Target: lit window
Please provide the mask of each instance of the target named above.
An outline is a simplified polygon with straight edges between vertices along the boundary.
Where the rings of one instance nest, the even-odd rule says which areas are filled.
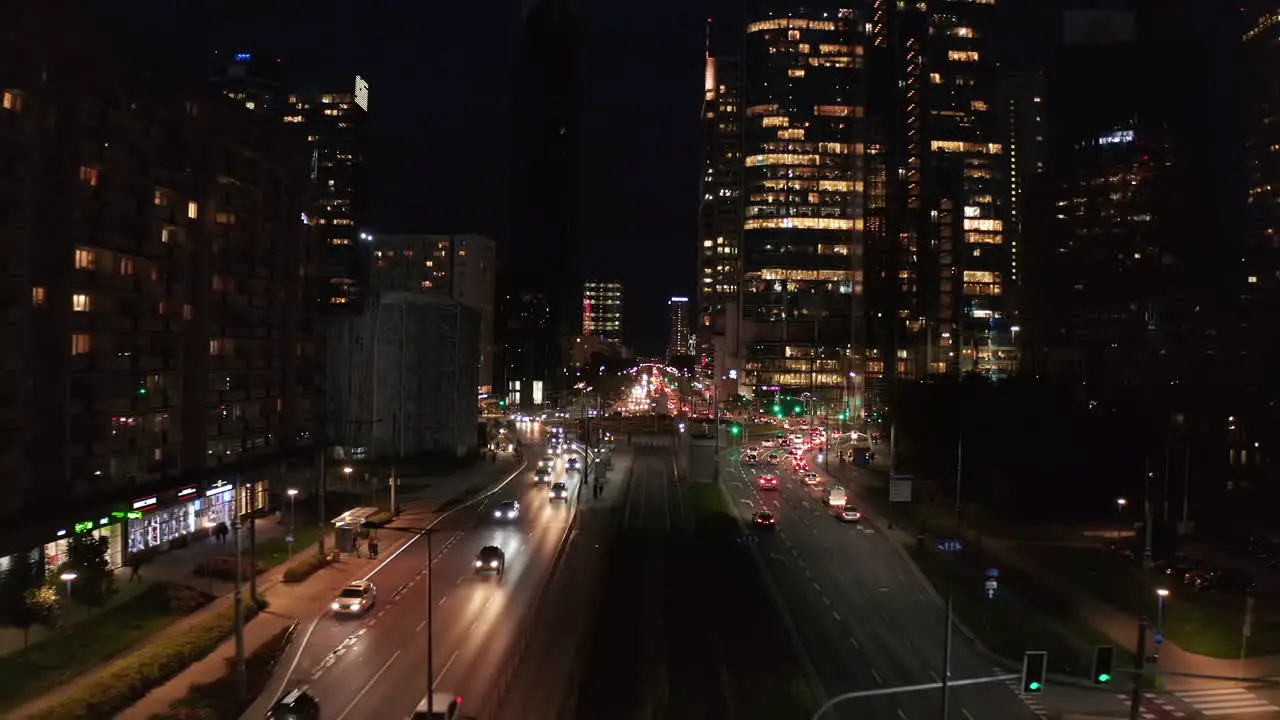
[[[162,229],[161,238],[161,242],[164,244],[168,244],[176,241],[178,237],[178,228],[170,226]]]
[[[948,52],[948,59],[957,62],[975,62],[979,60],[979,54],[977,51],[965,50],[953,50]]]
[[[80,181],[91,186],[98,186],[99,172],[98,168],[87,166],[80,166],[78,176]]]
[[[183,304],[183,320],[191,320],[193,316],[193,306],[190,304]]]
[[[160,188],[153,189],[153,204],[157,206],[167,206],[169,203],[169,195],[168,191]]]
[[[74,312],[88,312],[90,309],[90,299],[87,294],[77,293],[72,295],[72,307]]]
[[[15,112],[21,111],[23,107],[23,97],[21,91],[9,89],[4,91],[0,98],[0,105],[3,109]]]
[[[126,276],[133,275],[135,270],[135,262],[133,258],[129,257],[121,257],[119,263],[119,271],[121,275]]]
[[[87,333],[73,333],[71,336],[71,355],[84,355],[90,353],[92,346],[92,341],[91,336]]]
[[[804,68],[788,68],[788,77],[795,78],[801,78],[805,77],[806,72]]]
[[[32,305],[36,307],[45,305],[45,288],[38,286],[32,286]]]
[[[1258,277],[1256,276],[1250,276],[1247,278],[1247,282],[1251,284],[1255,284],[1258,283]]]
[[[215,213],[215,220],[216,224],[234,225],[236,221],[236,217],[234,213],[222,211]]]
[[[96,255],[95,251],[84,248],[78,248],[75,250],[74,269],[93,270],[96,268]]]
[[[222,344],[220,339],[209,339],[209,356],[215,356],[220,354],[222,349]]]
[[[189,219],[198,219],[198,211],[199,210],[198,203],[194,201],[189,201],[187,207],[187,215]]]
[[[936,72],[931,72],[929,75],[930,82],[933,84],[942,84],[942,79],[941,74]]]

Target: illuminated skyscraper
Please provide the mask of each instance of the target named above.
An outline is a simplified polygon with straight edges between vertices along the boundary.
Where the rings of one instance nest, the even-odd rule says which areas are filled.
[[[748,19],[745,44],[742,276],[742,342],[745,349],[745,381],[759,397],[813,395],[815,412],[839,413],[850,401],[847,378],[858,370],[861,356],[865,119],[864,24],[866,20],[847,8],[813,7],[761,10]]]
[[[877,267],[873,335],[876,340],[867,369],[873,383],[877,377],[919,377],[928,373],[970,371],[1001,377],[1015,369],[1012,328],[1016,321],[1006,295],[1018,278],[1017,241],[1004,233],[1009,211],[1007,136],[1001,125],[999,77],[989,38],[995,27],[996,0],[928,4],[875,0],[870,26],[874,41],[875,88],[871,110],[878,120],[872,155],[871,244]]]
[[[1277,336],[1272,327],[1280,310],[1280,245],[1277,234],[1280,223],[1280,152],[1280,124],[1274,121],[1280,108],[1280,33],[1280,4],[1254,2],[1246,9],[1243,45],[1247,65],[1243,114],[1245,133],[1245,164],[1247,175],[1247,221],[1241,267],[1226,279],[1230,294],[1241,301],[1236,330],[1238,347],[1252,350],[1243,366],[1251,376],[1275,378],[1270,366],[1276,356]]]
[[[616,341],[621,340],[623,291],[621,283],[590,281],[583,285],[582,306],[582,335]]]
[[[740,367],[739,338],[740,245],[742,230],[742,64],[736,56],[716,54],[708,21],[708,44],[705,60],[702,118],[703,137],[699,211],[699,269],[696,302],[697,314],[695,333],[698,351],[716,377],[727,378],[730,369]],[[741,34],[732,33],[733,46],[741,46]],[[733,388],[723,388],[724,397],[736,392],[736,382]]]
[[[668,302],[670,326],[667,353],[667,357],[691,353],[691,335],[689,321],[689,297],[672,297]]]

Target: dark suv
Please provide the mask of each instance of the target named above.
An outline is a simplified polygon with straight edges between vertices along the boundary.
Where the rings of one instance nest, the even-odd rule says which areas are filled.
[[[299,688],[292,691],[281,698],[268,712],[267,716],[268,720],[320,720],[320,707],[316,698],[303,688]]]

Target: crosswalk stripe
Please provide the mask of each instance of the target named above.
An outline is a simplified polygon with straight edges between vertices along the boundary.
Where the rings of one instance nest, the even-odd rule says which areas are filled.
[[[1245,707],[1205,710],[1200,710],[1201,714],[1211,717],[1251,713],[1268,712],[1275,711],[1280,709],[1270,705],[1265,706]]]

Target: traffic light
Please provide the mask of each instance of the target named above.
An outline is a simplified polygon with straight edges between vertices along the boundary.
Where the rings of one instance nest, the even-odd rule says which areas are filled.
[[[499,403],[499,407],[506,407],[506,400],[499,400],[498,405]]]
[[[798,415],[802,414],[803,410],[803,406],[801,405],[796,405],[794,411],[794,415]]]
[[[735,424],[730,426],[730,433],[735,436],[740,434],[742,429],[740,425]]]
[[[778,403],[774,403],[772,407],[773,412],[776,413],[781,413],[781,405]]]
[[[1043,692],[1047,669],[1047,651],[1026,651],[1024,655],[1021,689],[1022,694],[1038,694]]]
[[[1109,684],[1112,678],[1115,650],[1113,646],[1100,646],[1095,648],[1095,652],[1093,664],[1092,682],[1096,685],[1104,685]]]

